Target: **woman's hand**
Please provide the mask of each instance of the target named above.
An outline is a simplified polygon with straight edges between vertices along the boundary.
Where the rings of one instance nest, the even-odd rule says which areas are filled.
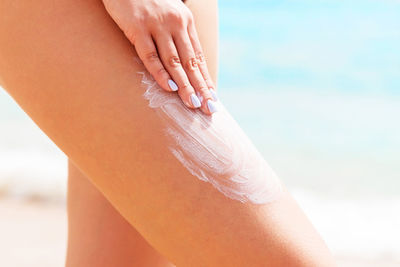
[[[168,91],[177,91],[184,103],[191,108],[201,108],[207,115],[216,111],[216,106],[212,100],[216,100],[215,87],[208,70],[196,30],[193,16],[189,8],[179,0],[103,0],[106,9],[111,16],[134,46],[145,66],[162,88]]]

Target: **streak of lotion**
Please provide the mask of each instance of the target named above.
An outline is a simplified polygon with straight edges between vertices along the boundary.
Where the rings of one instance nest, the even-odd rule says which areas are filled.
[[[205,114],[199,109],[194,110],[186,107],[176,93],[163,90],[147,70],[138,73],[142,75],[141,83],[145,90],[144,97],[148,100],[150,108],[154,108],[163,121],[166,135],[172,139],[168,147],[175,157],[195,176],[202,180],[210,183],[227,197],[244,202],[250,201],[257,204],[262,204],[275,200],[281,193],[282,187],[278,178],[236,122],[230,115],[221,102],[217,102],[218,111],[211,116]]]

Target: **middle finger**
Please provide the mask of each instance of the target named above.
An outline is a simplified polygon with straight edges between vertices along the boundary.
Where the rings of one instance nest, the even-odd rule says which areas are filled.
[[[208,100],[212,100],[213,98],[209,90],[201,72],[199,68],[195,53],[193,48],[189,37],[187,31],[181,29],[178,33],[173,33],[173,38],[181,60],[184,69],[192,85],[200,99],[201,103],[201,107],[202,111],[208,114],[212,113],[208,106]]]

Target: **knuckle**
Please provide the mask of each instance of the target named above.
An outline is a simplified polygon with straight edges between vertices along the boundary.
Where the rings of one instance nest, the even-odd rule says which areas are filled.
[[[151,52],[146,52],[144,55],[144,57],[145,61],[150,62],[155,62],[159,60],[159,59],[158,55],[156,51],[149,51]]]
[[[201,87],[198,89],[197,90],[198,92],[205,96],[206,96],[210,95],[209,91],[207,87],[201,86],[203,87]]]
[[[155,23],[159,21],[162,15],[162,13],[154,10],[151,6],[144,6],[140,13],[141,13],[141,17],[144,23],[147,24]]]
[[[186,71],[194,72],[198,67],[197,61],[195,57],[192,57],[190,58],[186,61],[185,68]]]
[[[160,68],[156,71],[156,74],[160,76],[165,76],[163,75],[167,74],[167,72],[165,68],[162,67]]]
[[[188,21],[193,22],[194,20],[194,16],[192,12],[190,10],[188,13]]]
[[[148,17],[147,18],[146,14],[142,14],[137,12],[138,11],[134,11],[134,13],[132,17],[133,19],[133,23],[134,21],[135,25],[145,25],[147,21]]]
[[[185,7],[187,8],[183,9],[184,15],[187,17],[188,21],[193,21],[194,17],[192,12],[189,8]]]
[[[179,67],[181,65],[180,58],[178,56],[174,55],[172,56],[170,56],[168,60],[168,65],[173,68]]]
[[[208,84],[212,85],[213,83],[210,77],[205,75],[204,78],[203,78],[206,83],[207,84]]]
[[[201,65],[205,64],[205,59],[204,55],[201,51],[196,53],[196,58],[199,65],[201,64]]]
[[[169,21],[171,21],[175,23],[183,24],[186,20],[185,15],[181,12],[177,10],[170,10],[166,15]]]
[[[184,91],[191,91],[192,89],[192,87],[190,83],[188,82],[184,82],[181,86],[181,90]]]
[[[136,45],[137,35],[135,31],[131,30],[125,30],[124,33],[128,40],[134,45]]]

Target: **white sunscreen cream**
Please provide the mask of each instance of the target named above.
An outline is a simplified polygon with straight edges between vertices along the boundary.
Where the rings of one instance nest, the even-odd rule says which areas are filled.
[[[148,71],[139,72],[143,77],[141,83],[145,90],[144,98],[148,100],[149,107],[155,109],[162,121],[165,132],[170,141],[168,145],[171,152],[191,174],[203,181],[208,182],[227,197],[244,202],[249,201],[256,204],[267,203],[276,199],[282,191],[282,187],[278,178],[237,123],[231,116],[220,101],[216,102],[218,111],[210,115],[206,115],[199,109],[191,109],[186,107],[176,92],[168,92],[162,89]]]

